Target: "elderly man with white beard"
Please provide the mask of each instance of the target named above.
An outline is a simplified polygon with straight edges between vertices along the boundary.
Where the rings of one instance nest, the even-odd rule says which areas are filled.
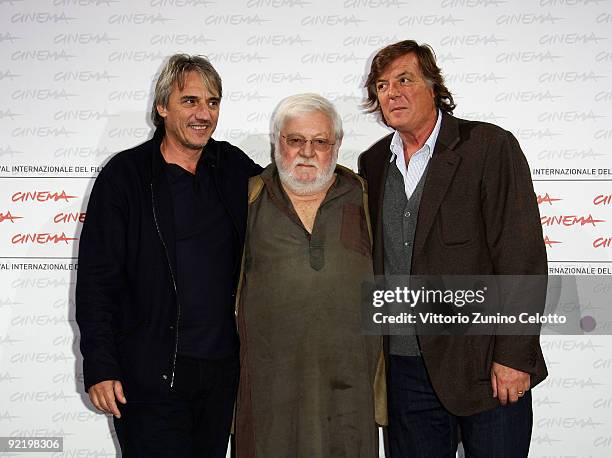
[[[274,162],[250,182],[247,230],[241,284],[237,302],[238,324],[241,341],[241,374],[235,426],[237,458],[312,457],[378,457],[378,440],[376,423],[385,421],[384,377],[381,354],[381,337],[362,335],[360,306],[362,282],[372,279],[372,260],[365,183],[352,171],[336,164],[343,135],[341,120],[333,105],[317,94],[303,94],[285,98],[276,108],[271,123]]]

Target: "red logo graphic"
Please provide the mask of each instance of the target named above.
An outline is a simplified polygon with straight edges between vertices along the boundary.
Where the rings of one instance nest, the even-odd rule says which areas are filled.
[[[562,243],[563,242],[559,241],[550,240],[548,236],[545,236],[544,238],[544,242],[547,247],[551,247],[551,248],[556,244]]]
[[[597,196],[593,199],[593,204],[596,205],[611,205],[612,203],[612,194],[607,195],[602,194]]]
[[[25,244],[29,243],[36,244],[57,244],[63,242],[68,245],[68,241],[78,240],[77,238],[67,237],[63,231],[61,234],[41,233],[21,234],[17,234],[13,236],[11,240],[12,244]]]
[[[66,223],[75,222],[84,223],[86,215],[86,213],[79,212],[67,213],[60,212],[54,216],[53,221],[55,223]]]
[[[565,215],[555,216],[541,216],[541,222],[542,226],[552,226],[556,225],[561,226],[571,226],[578,225],[582,226],[590,224],[592,227],[596,227],[597,223],[605,222],[605,220],[594,219],[590,213],[588,216]]]
[[[7,213],[0,213],[0,223],[4,222],[5,221],[9,221],[12,223],[14,223],[16,219],[21,219],[24,217],[16,216],[12,215],[10,211],[5,212]]]
[[[537,204],[539,205],[543,203],[547,203],[552,206],[553,202],[560,201],[563,199],[551,197],[547,192],[544,196],[540,195],[537,195]]]
[[[596,248],[607,248],[612,247],[612,237],[599,237],[593,241],[593,247]]]
[[[77,196],[67,195],[63,189],[61,192],[40,191],[22,192],[17,192],[12,195],[12,202],[21,202],[32,201],[41,202],[52,201],[56,202],[59,201],[69,202],[69,199],[77,198]]]

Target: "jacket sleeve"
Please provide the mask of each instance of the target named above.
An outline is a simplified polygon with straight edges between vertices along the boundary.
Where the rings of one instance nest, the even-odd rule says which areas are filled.
[[[482,206],[484,219],[486,223],[486,238],[496,275],[503,275],[503,302],[505,310],[525,309],[525,301],[529,298],[528,310],[532,313],[544,311],[546,292],[547,257],[542,232],[537,201],[534,191],[528,163],[515,137],[511,133],[507,132],[500,144],[490,146],[490,151],[485,160],[482,187]],[[493,356],[495,362],[529,373],[535,373],[536,354],[539,348],[539,335],[496,335]],[[530,328],[528,333],[533,334],[534,328]],[[510,280],[509,276],[517,276]],[[530,287],[529,291],[524,289]]]
[[[78,269],[76,291],[76,318],[80,331],[80,347],[83,357],[83,368],[85,389],[101,381],[108,380],[121,380],[121,372],[118,360],[113,325],[121,294],[125,294],[124,284],[126,277],[124,270],[126,243],[126,205],[122,198],[122,189],[114,184],[111,178],[110,165],[107,165],[99,175],[94,184],[87,207],[87,211],[79,242]]]

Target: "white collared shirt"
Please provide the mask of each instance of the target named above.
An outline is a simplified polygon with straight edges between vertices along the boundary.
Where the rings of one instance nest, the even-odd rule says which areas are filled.
[[[391,155],[390,161],[395,163],[403,178],[404,182],[406,196],[409,200],[416,188],[424,172],[433,153],[436,141],[440,130],[442,114],[440,110],[438,110],[436,123],[430,135],[423,146],[413,154],[407,166],[406,166],[403,147],[403,143],[399,132],[395,131],[390,145]]]

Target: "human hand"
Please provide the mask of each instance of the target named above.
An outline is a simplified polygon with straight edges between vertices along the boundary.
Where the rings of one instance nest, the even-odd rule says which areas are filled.
[[[124,395],[121,382],[116,380],[106,380],[91,386],[88,391],[91,402],[97,409],[105,413],[112,414],[117,418],[121,418],[121,414],[117,406],[116,400],[123,404],[128,403]]]
[[[502,405],[506,405],[508,402],[513,403],[517,402],[519,398],[523,396],[525,392],[530,389],[530,374],[495,362],[493,362],[491,369],[491,383],[493,391],[493,397],[497,397]]]

